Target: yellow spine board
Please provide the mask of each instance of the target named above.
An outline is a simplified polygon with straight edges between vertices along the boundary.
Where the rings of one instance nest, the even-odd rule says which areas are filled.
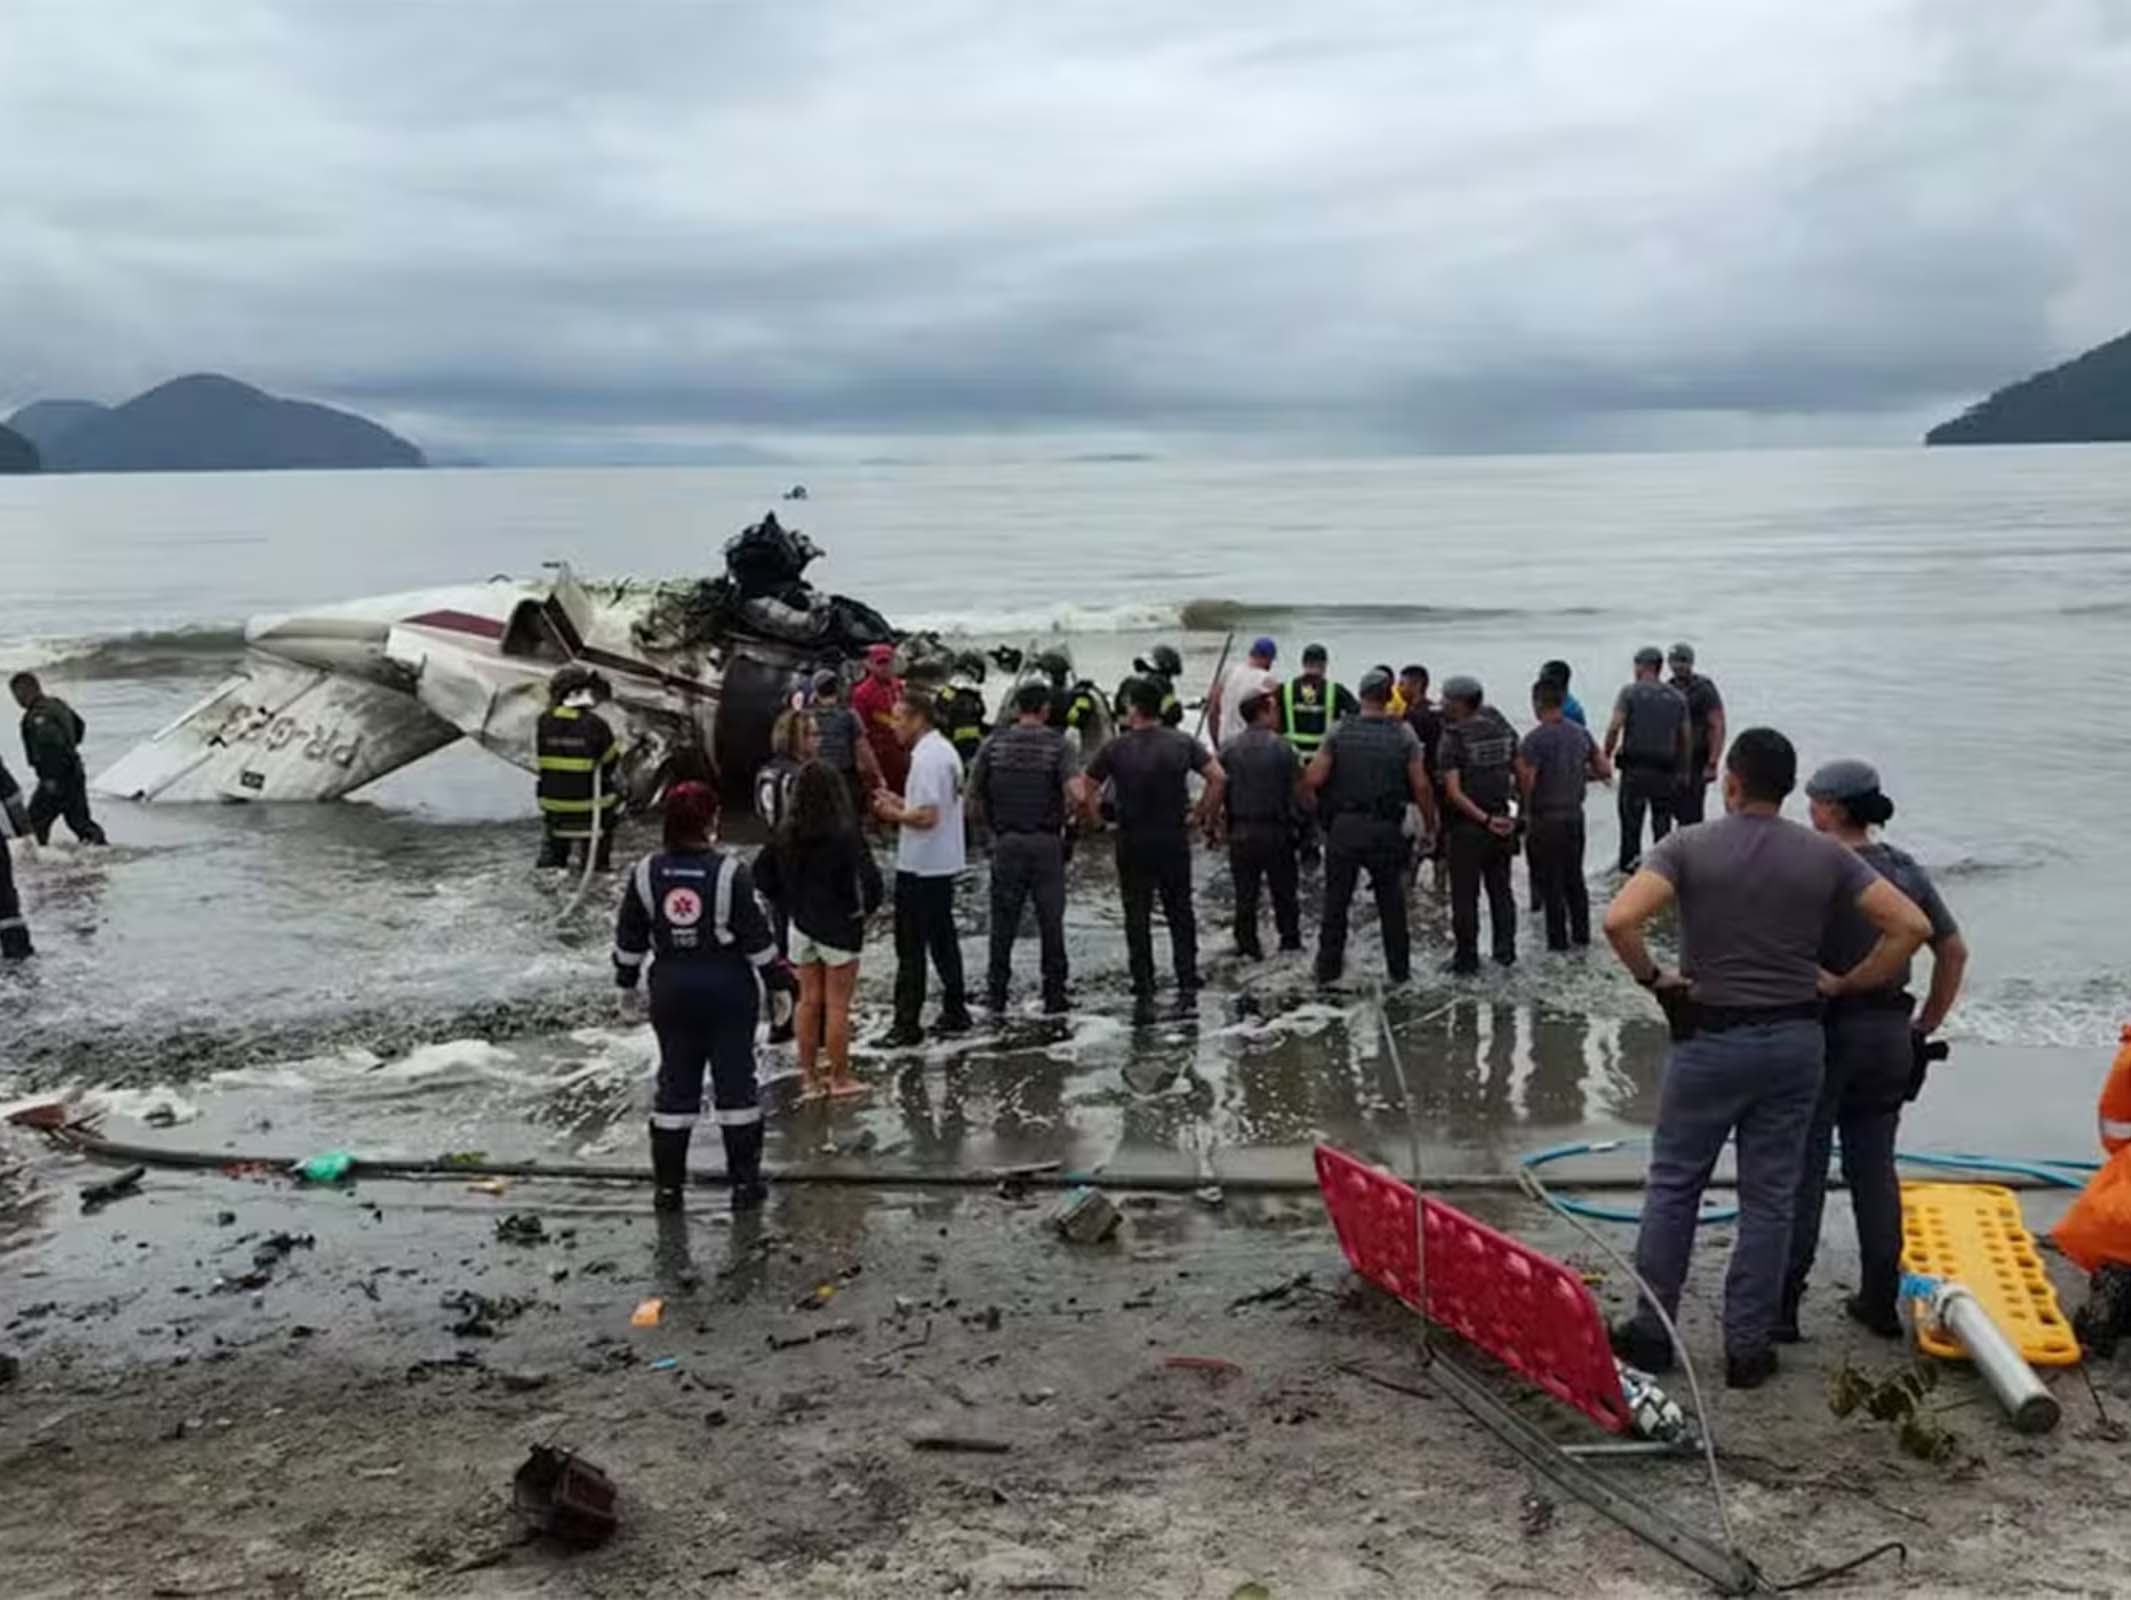
[[[1905,1271],[1961,1282],[1989,1311],[1999,1327],[2032,1366],[2077,1365],[2082,1353],[2062,1312],[2014,1192],[2002,1186],[1959,1182],[1917,1182],[1902,1184]],[[1969,1359],[1960,1342],[1930,1330],[1918,1319],[1918,1347],[1927,1354],[1950,1360]]]

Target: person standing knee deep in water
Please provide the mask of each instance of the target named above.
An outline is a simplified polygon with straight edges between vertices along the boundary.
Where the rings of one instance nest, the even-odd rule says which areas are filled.
[[[668,793],[664,823],[665,849],[637,862],[620,902],[613,957],[618,986],[637,991],[647,961],[650,1019],[659,1044],[660,1062],[649,1128],[657,1209],[676,1210],[683,1204],[691,1133],[701,1114],[706,1067],[711,1080],[714,1119],[720,1127],[735,1211],[755,1210],[767,1196],[760,1177],[764,1125],[756,1077],[755,1032],[765,989],[790,999],[797,982],[780,961],[747,864],[713,845],[719,812],[716,792],[705,784],[683,783]]]
[[[1809,1134],[1794,1215],[1788,1280],[1775,1338],[1782,1343],[1799,1339],[1798,1315],[1819,1244],[1832,1142],[1839,1130],[1842,1165],[1860,1248],[1859,1284],[1844,1306],[1850,1318],[1886,1338],[1902,1333],[1897,1307],[1903,1230],[1895,1151],[1902,1107],[1921,1090],[1923,1048],[1940,1027],[1958,997],[1968,951],[1954,918],[1925,870],[1911,856],[1871,834],[1895,814],[1875,770],[1860,760],[1842,760],[1823,765],[1806,784],[1814,829],[1846,846],[1921,909],[1931,925],[1932,981],[1921,1011],[1908,988],[1910,973],[1906,963],[1881,987],[1831,1000],[1825,1018],[1826,1062],[1822,1093]],[[1822,945],[1820,964],[1831,973],[1846,974],[1869,955],[1875,941],[1874,928],[1854,911],[1837,916]]]
[[[45,691],[35,674],[20,671],[11,678],[11,693],[22,710],[21,733],[26,759],[37,781],[27,809],[28,828],[40,845],[48,843],[54,821],[63,820],[80,843],[102,846],[108,838],[90,813],[86,772],[79,748],[87,725],[68,704]]]

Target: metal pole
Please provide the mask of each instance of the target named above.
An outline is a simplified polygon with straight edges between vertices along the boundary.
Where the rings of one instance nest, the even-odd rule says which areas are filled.
[[[1929,1319],[1962,1342],[1974,1365],[2005,1410],[2018,1433],[2037,1434],[2052,1431],[2061,1416],[2061,1406],[1972,1291],[1957,1282],[1940,1281],[1927,1304]]]

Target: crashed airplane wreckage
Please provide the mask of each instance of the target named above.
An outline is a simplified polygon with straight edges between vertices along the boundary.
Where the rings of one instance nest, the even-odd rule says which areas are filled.
[[[464,737],[530,772],[551,674],[570,662],[596,669],[612,685],[614,700],[603,710],[624,743],[623,782],[631,805],[648,805],[669,781],[714,777],[729,809],[749,810],[750,779],[768,754],[772,723],[812,673],[857,662],[867,645],[899,639],[880,614],[855,601],[815,591],[802,576],[819,549],[771,515],[727,543],[725,576],[712,580],[648,583],[580,581],[563,565],[538,581],[510,579],[359,600],[247,623],[247,653],[234,675],[165,729],[127,754],[95,781],[100,793],[146,801],[321,801],[339,798]],[[909,640],[905,654],[927,650],[931,641]]]

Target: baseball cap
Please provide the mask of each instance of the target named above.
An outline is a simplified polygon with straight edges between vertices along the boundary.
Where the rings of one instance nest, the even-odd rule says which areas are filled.
[[[1648,666],[1663,665],[1664,658],[1656,646],[1646,646],[1637,650],[1633,661],[1639,666],[1650,665]]]
[[[834,670],[824,670],[816,674],[812,682],[812,688],[816,697],[835,693],[841,686],[841,678]]]
[[[1691,644],[1684,642],[1676,642],[1670,647],[1669,660],[1693,665],[1696,659],[1696,652]]]
[[[1322,663],[1328,660],[1328,652],[1325,646],[1319,643],[1311,643],[1304,648],[1301,658],[1305,665],[1313,663]]]
[[[1251,648],[1251,654],[1264,657],[1268,660],[1277,659],[1277,647],[1275,641],[1271,638],[1262,636],[1255,640]]]
[[[1808,796],[1815,799],[1834,801],[1848,800],[1880,791],[1881,779],[1875,768],[1863,760],[1851,758],[1834,760],[1824,764],[1813,773],[1806,786]]]
[[[893,661],[895,654],[895,647],[886,643],[878,643],[868,647],[865,659],[870,663]]]
[[[1461,674],[1450,677],[1442,686],[1443,697],[1447,700],[1469,700],[1478,702],[1484,699],[1483,685],[1476,677]]]
[[[1388,702],[1393,691],[1393,680],[1387,673],[1373,669],[1362,677],[1357,688],[1358,697],[1366,702],[1379,703]]]

